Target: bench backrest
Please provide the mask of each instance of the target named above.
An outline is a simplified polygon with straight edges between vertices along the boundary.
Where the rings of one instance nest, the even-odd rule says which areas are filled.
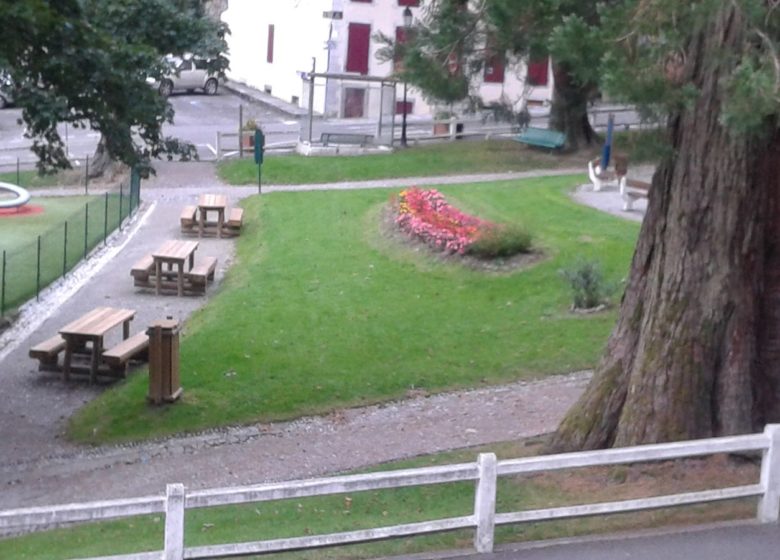
[[[538,145],[548,147],[560,147],[564,145],[566,137],[564,133],[552,130],[531,127],[527,127],[518,137],[518,141],[529,144]]]

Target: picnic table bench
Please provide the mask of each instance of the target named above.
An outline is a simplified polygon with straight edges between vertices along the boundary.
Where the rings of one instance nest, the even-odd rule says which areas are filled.
[[[29,353],[30,357],[39,361],[39,371],[50,370],[48,371],[57,370],[59,353],[65,349],[66,345],[66,340],[58,334],[30,348]]]
[[[324,146],[328,146],[330,143],[337,144],[349,144],[363,146],[372,143],[374,137],[370,134],[339,132],[323,132],[321,135],[321,142]]]
[[[223,228],[223,235],[235,236],[240,235],[243,219],[243,208],[235,207],[230,209],[227,220]]]
[[[183,208],[180,217],[180,229],[183,234],[196,234],[200,237],[209,236],[223,237],[240,235],[243,217],[243,209],[239,208],[228,209],[228,201],[226,195],[214,194],[203,194],[199,196],[197,205],[188,205]],[[214,213],[217,220],[209,219],[209,213]]]
[[[88,343],[91,347],[88,353],[89,363],[86,370],[90,376],[90,384],[95,382],[103,352],[104,338],[109,331],[118,326],[122,325],[122,340],[127,339],[129,335],[129,324],[135,315],[135,310],[106,307],[98,307],[79,318],[69,323],[60,329],[60,335],[65,341],[65,353],[62,368],[64,380],[68,381],[71,372],[73,355],[84,353]]]
[[[148,357],[149,337],[144,330],[122,341],[110,349],[103,352],[102,357],[103,361],[115,372],[119,373],[122,377],[126,377],[127,369],[129,362],[133,359],[143,359]]]
[[[185,206],[181,213],[180,218],[181,231],[186,233],[195,231],[195,227],[197,224],[196,213],[197,215],[197,207],[193,205]]]
[[[564,146],[566,137],[564,133],[552,130],[533,127],[528,127],[518,135],[514,137],[515,141],[529,145],[554,149],[559,149]]]
[[[205,257],[199,261],[199,263],[189,271],[186,275],[190,283],[190,289],[195,292],[205,293],[207,282],[214,280],[215,271],[217,263],[217,257]]]
[[[153,289],[157,294],[166,293],[175,293],[180,296],[185,295],[200,295],[205,293],[207,284],[214,281],[217,257],[203,257],[196,261],[194,255],[198,245],[198,241],[170,240],[161,245],[154,253],[143,257],[133,265],[130,273],[133,278],[135,287]]]
[[[650,187],[651,189],[651,184],[643,181],[633,179],[629,179],[625,176],[620,178],[619,190],[620,194],[624,201],[623,211],[629,211],[633,210],[633,203],[640,198],[648,198]]]

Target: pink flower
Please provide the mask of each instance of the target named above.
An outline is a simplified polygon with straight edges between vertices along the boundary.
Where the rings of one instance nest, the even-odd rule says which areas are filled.
[[[436,249],[451,253],[464,253],[466,249],[479,235],[481,230],[495,227],[493,223],[466,214],[448,204],[442,194],[434,189],[423,190],[415,187],[402,191],[399,196],[398,213],[395,220],[401,229]]]

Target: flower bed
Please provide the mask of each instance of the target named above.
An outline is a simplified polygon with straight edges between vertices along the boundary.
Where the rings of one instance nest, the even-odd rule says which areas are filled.
[[[448,204],[442,194],[434,189],[424,190],[414,187],[400,192],[398,203],[398,211],[395,222],[402,230],[419,239],[435,249],[451,253],[464,254],[472,243],[477,240],[482,232],[496,228],[495,224],[466,214]]]

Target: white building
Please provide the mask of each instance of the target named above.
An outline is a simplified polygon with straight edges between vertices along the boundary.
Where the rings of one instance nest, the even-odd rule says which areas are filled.
[[[279,98],[304,107],[308,104],[308,88],[301,76],[315,68],[318,73],[346,74],[358,77],[390,77],[393,71],[393,62],[381,62],[374,56],[380,46],[375,40],[375,33],[380,32],[391,37],[402,38],[405,10],[408,6],[415,18],[421,17],[421,0],[229,0],[221,18],[230,26],[232,34],[228,37],[231,63],[228,78],[268,92]],[[551,99],[551,74],[547,61],[532,66],[529,73],[524,64],[505,67],[497,58],[494,64],[486,64],[482,83],[478,93],[486,103],[503,100],[518,106],[526,101],[539,103]],[[316,85],[313,106],[314,111],[327,116],[348,118],[377,116],[381,97],[387,112],[393,112],[393,106],[387,107],[388,96],[382,93],[376,83],[350,79],[336,80],[330,79]],[[409,88],[407,114],[430,115],[435,111],[416,90]],[[394,111],[399,114],[404,110],[399,89]],[[526,74],[535,77],[537,85],[526,87]]]

